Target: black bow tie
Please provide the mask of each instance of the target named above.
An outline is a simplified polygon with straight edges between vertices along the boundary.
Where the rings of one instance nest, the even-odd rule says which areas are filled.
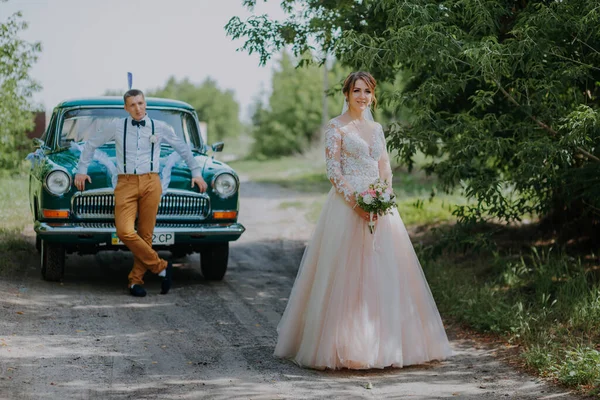
[[[146,125],[146,121],[145,120],[137,121],[132,119],[132,125],[135,126],[144,126]]]

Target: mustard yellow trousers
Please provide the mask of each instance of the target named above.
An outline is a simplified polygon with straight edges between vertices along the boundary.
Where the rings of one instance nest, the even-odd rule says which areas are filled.
[[[152,247],[152,239],[159,205],[162,193],[162,188],[158,174],[154,173],[138,174],[122,174],[118,176],[118,182],[114,191],[115,203],[115,220],[117,235],[120,239],[134,255],[134,265],[128,277],[130,286],[134,284],[142,285],[144,274],[148,271],[157,274],[163,271],[167,266],[167,261],[161,259]],[[137,233],[135,224],[137,216]]]

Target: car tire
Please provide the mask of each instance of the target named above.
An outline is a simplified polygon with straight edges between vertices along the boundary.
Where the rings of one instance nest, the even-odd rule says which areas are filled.
[[[64,273],[65,255],[65,250],[63,245],[59,243],[50,243],[41,239],[41,273],[44,280],[51,281],[60,281],[63,277]]]
[[[227,270],[229,249],[229,242],[217,243],[210,244],[201,249],[200,254],[201,271],[206,280],[219,281],[223,279]]]

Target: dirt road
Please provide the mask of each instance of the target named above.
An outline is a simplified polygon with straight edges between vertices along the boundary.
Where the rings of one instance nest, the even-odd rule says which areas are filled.
[[[457,355],[449,361],[424,366],[363,372],[349,371],[322,372],[302,369],[291,363],[273,358],[272,353],[276,338],[276,327],[294,280],[297,268],[312,227],[298,210],[279,207],[281,203],[311,202],[311,198],[277,187],[245,182],[242,189],[241,218],[247,229],[242,239],[231,246],[229,270],[224,282],[208,283],[201,278],[198,255],[176,260],[174,289],[166,296],[159,295],[159,282],[154,276],[146,280],[149,296],[140,299],[129,296],[124,286],[132,260],[128,253],[106,253],[93,256],[69,256],[63,284],[45,282],[40,279],[38,256],[31,251],[16,252],[15,262],[0,269],[0,399],[382,399],[386,398],[401,399],[574,399],[571,395],[513,370],[492,357],[492,349],[482,349],[475,342],[452,340]]]

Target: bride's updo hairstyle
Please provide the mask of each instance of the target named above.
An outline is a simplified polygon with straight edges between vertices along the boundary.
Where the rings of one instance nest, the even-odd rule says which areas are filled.
[[[377,104],[377,100],[375,95],[376,81],[370,73],[362,71],[358,71],[350,73],[344,82],[342,90],[344,95],[347,99],[349,95],[353,90],[357,80],[363,80],[372,92],[372,105],[374,110]]]

